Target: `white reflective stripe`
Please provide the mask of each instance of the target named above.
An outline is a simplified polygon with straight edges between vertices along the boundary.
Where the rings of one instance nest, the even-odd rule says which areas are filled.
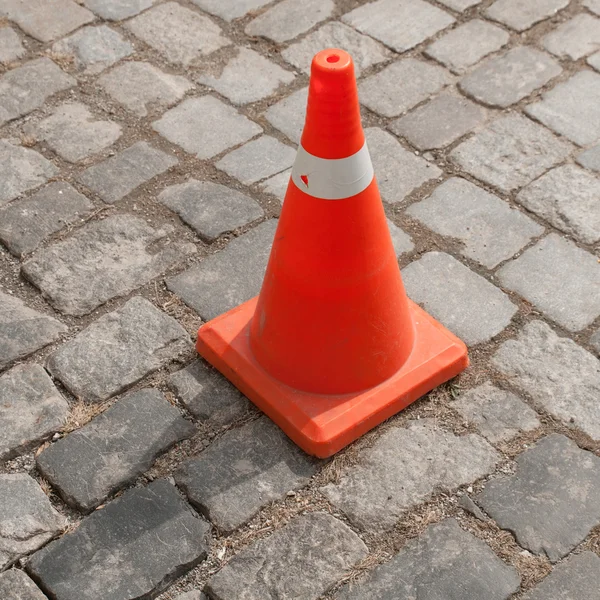
[[[351,197],[365,190],[370,184],[373,179],[374,173],[366,141],[362,148],[355,154],[347,158],[339,159],[324,159],[311,155],[300,145],[292,171],[291,179],[299,189],[316,198],[331,200],[338,200]]]

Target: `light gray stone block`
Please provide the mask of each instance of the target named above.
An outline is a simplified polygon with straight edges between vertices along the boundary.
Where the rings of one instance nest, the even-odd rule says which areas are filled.
[[[12,28],[5,26],[0,28],[0,64],[8,64],[24,55],[26,52],[17,33]]]
[[[595,350],[600,356],[600,329],[599,329],[591,336],[590,341],[590,343]]]
[[[119,21],[136,15],[155,4],[157,0],[84,0],[85,6],[104,19],[115,21]]]
[[[568,5],[570,0],[529,0],[525,3],[520,0],[497,0],[484,12],[487,16],[497,21],[502,23],[515,30],[520,32],[528,29],[536,23],[552,16]]]
[[[270,3],[272,0],[192,0],[192,2],[207,12],[222,18],[227,21],[231,21],[244,16],[249,13],[253,12],[265,5]]]
[[[179,595],[174,600],[208,600],[205,594],[196,590],[195,590]]]
[[[291,168],[260,183],[259,188],[264,191],[275,196],[283,203],[284,199],[291,177]]]
[[[29,577],[22,571],[15,569],[11,569],[0,574],[0,596],[6,600],[48,600],[41,591]]]
[[[583,5],[589,9],[592,12],[599,16],[600,16],[600,0],[584,0]]]
[[[302,88],[273,105],[267,109],[264,114],[265,118],[277,129],[283,133],[294,143],[299,144],[301,135],[304,125],[308,93],[308,88]]]
[[[396,255],[399,257],[403,254],[411,251],[414,249],[414,245],[410,236],[387,218],[387,221]]]
[[[586,62],[591,66],[598,71],[600,71],[600,51],[588,57]]]
[[[548,34],[544,37],[542,42],[545,49],[562,58],[569,58],[572,60],[577,60],[596,51],[600,46],[600,19],[591,16],[587,14],[579,14],[570,20],[560,25],[553,31]]]
[[[600,144],[599,144],[583,152],[576,158],[577,162],[588,169],[595,171],[600,173]]]
[[[439,3],[458,12],[461,12],[467,9],[480,3],[482,0],[439,0]]]

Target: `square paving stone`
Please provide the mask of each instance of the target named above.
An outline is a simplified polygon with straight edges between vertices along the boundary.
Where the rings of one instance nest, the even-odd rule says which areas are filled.
[[[0,474],[0,569],[5,567],[19,558],[38,549],[58,534],[67,524],[66,519],[55,510],[37,482],[26,473],[15,473],[13,474]]]
[[[108,496],[149,469],[157,457],[176,443],[194,434],[195,428],[191,422],[184,419],[178,409],[171,405],[158,390],[148,388],[122,398],[82,428],[69,434],[52,445],[37,456],[36,465],[41,473],[59,492],[62,498],[70,504],[88,511],[96,507]]]
[[[191,348],[189,336],[177,321],[160,311],[144,298],[137,296],[128,301],[122,308],[102,316],[50,356],[47,365],[49,371],[75,395],[91,402],[102,401],[122,391]]]
[[[593,244],[600,239],[600,178],[574,165],[565,165],[551,170],[524,188],[517,196],[517,201],[525,207],[564,232],[570,234],[583,243]]]
[[[136,15],[155,4],[157,0],[83,0],[85,6],[104,19],[115,21],[119,21]]]
[[[94,207],[92,203],[69,184],[65,182],[53,182],[48,185],[28,198],[17,201],[0,210],[0,239],[14,255],[20,257],[36,249],[40,243],[69,224],[73,224],[93,211]]]
[[[291,168],[260,183],[259,188],[264,191],[275,196],[283,203],[290,180],[291,176]]]
[[[227,21],[231,21],[254,11],[271,2],[271,0],[193,0],[191,1],[202,9]]]
[[[308,93],[308,88],[302,88],[271,106],[264,114],[265,118],[277,129],[283,133],[293,142],[299,145],[305,119]]]
[[[388,117],[398,116],[434,94],[451,82],[452,78],[446,70],[441,67],[412,58],[406,58],[393,63],[378,73],[363,80],[359,86],[359,95],[361,103],[378,114]]]
[[[8,121],[21,117],[42,106],[48,98],[57,93],[76,85],[76,80],[62,71],[57,65],[46,57],[33,60],[17,68],[10,70],[0,77],[0,126]]]
[[[381,44],[369,37],[361,34],[344,24],[333,20],[306,36],[300,42],[290,45],[280,53],[285,60],[309,75],[312,59],[316,53],[325,48],[340,48],[351,54],[355,68],[356,77],[360,77],[361,71],[391,58],[392,54]]]
[[[283,0],[252,20],[245,28],[245,33],[250,36],[261,36],[280,43],[290,40],[309,30],[318,23],[327,19],[332,15],[335,7],[333,0],[305,0],[300,3],[295,0]]]
[[[586,145],[595,143],[600,137],[600,74],[589,71],[581,71],[566,81],[557,85],[551,90],[543,94],[542,100],[529,105],[525,109],[527,113],[547,126],[554,131],[563,135],[578,145]]]
[[[64,104],[55,109],[51,115],[35,125],[26,127],[25,131],[36,138],[44,141],[60,156],[70,162],[74,163],[95,154],[112,145],[121,135],[121,126],[111,121],[96,120],[86,105],[76,102]]]
[[[167,170],[178,163],[175,157],[150,146],[147,142],[137,142],[137,143],[102,162],[90,167],[78,176],[78,180],[101,197],[104,202],[111,203],[119,201],[141,185]]]
[[[402,275],[408,295],[411,299],[424,307],[426,311],[439,320],[469,346],[488,341],[506,328],[518,309],[501,290],[448,254],[437,252],[429,252],[402,270]]]
[[[362,451],[357,464],[345,470],[342,474],[339,483],[331,483],[320,489],[330,502],[342,510],[352,522],[365,530],[378,533],[388,530],[411,508],[425,501],[436,491],[453,489],[476,480],[491,472],[500,458],[498,454],[483,438],[474,434],[458,437],[439,428],[432,418],[409,422],[407,427],[392,428],[382,433],[372,446]]]
[[[155,597],[174,580],[204,560],[208,550],[207,535],[209,526],[194,513],[172,485],[162,479],[144,488],[134,488],[102,509],[85,518],[75,531],[51,543],[33,556],[27,566],[29,572],[51,596],[61,600],[134,600]]]
[[[223,36],[221,28],[210,19],[175,2],[167,2],[151,9],[129,21],[125,25],[132,33],[153,48],[170,62],[187,67],[195,61],[231,43],[229,39]]]
[[[206,258],[201,262],[180,274],[167,280],[168,289],[178,296],[204,319],[208,321],[257,295],[261,287],[277,224],[277,220],[269,220],[230,242],[224,249]]]
[[[562,69],[557,62],[546,54],[534,48],[523,46],[518,46],[508,51],[503,55],[490,58],[462,79],[459,85],[463,92],[486,105],[505,108],[523,99],[561,73]]]
[[[459,145],[450,154],[451,159],[462,168],[475,177],[498,188],[504,192],[508,192],[523,186],[566,158],[571,151],[571,145],[554,136],[543,127],[518,114],[510,114],[497,119],[481,131]]]
[[[578,163],[587,168],[600,173],[600,144],[599,144],[581,153],[576,159]]]
[[[8,64],[24,55],[26,52],[17,33],[11,28],[7,26],[0,27],[0,64]]]
[[[523,31],[529,28],[536,23],[552,16],[569,4],[570,0],[528,0],[524,2],[521,0],[496,0],[484,13],[489,17],[500,22],[517,31]]]
[[[554,416],[580,429],[596,440],[600,440],[600,408],[598,401],[600,390],[600,363],[598,359],[569,339],[558,337],[546,323],[535,321],[528,324],[516,339],[507,341],[502,344],[492,359],[492,365],[497,369],[518,389],[532,398],[535,403]]]
[[[64,425],[69,411],[68,404],[53,384],[50,378],[41,366],[34,364],[29,365],[19,365],[0,376],[0,429],[3,433],[0,442],[0,460],[10,459],[19,452],[52,435]]]
[[[569,58],[573,60],[577,60],[596,51],[600,46],[600,19],[591,16],[587,14],[579,14],[569,21],[563,23],[553,31],[543,38],[543,45],[545,49],[562,58]]]
[[[0,597],[6,600],[47,600],[47,598],[29,577],[22,571],[16,569],[12,569],[0,574]]]
[[[381,195],[384,201],[393,204],[401,203],[412,192],[427,182],[442,176],[442,171],[435,165],[405,149],[401,145],[392,135],[378,128],[369,128],[364,131],[373,162],[375,174]]]
[[[48,42],[63,36],[85,24],[95,20],[93,13],[71,0],[3,0],[0,6],[0,16],[4,16],[14,22],[26,33],[42,42]]]
[[[160,229],[154,229],[143,220],[134,216],[121,214],[88,224],[64,240],[40,250],[22,265],[22,273],[42,291],[42,295],[64,313],[79,316],[90,312],[110,299],[128,294],[182,261],[196,251],[192,243],[176,241],[173,226],[167,225]]]
[[[429,526],[419,538],[411,541],[390,561],[375,568],[364,582],[344,587],[336,597],[340,600],[362,600],[366,598],[413,599],[468,599],[507,600],[519,589],[520,579],[515,569],[507,565],[495,555],[488,545],[471,534],[462,530],[454,519],[447,519],[439,523]]]
[[[596,257],[579,248],[556,234],[551,234],[524,252],[518,259],[503,266],[497,273],[501,284],[521,295],[543,313],[570,331],[579,331],[593,322],[600,313],[600,270]]]
[[[196,417],[218,425],[226,425],[246,414],[250,406],[249,401],[219,372],[203,360],[196,360],[192,364],[170,376],[167,383],[189,411]]]
[[[600,459],[593,454],[580,449],[575,443],[562,435],[551,434],[517,457],[517,469],[514,475],[490,481],[477,497],[477,501],[502,529],[507,529],[513,532],[519,544],[533,553],[547,556],[554,563],[567,554],[587,536],[592,528],[600,524]]]
[[[387,220],[388,226],[396,254],[399,258],[403,254],[411,251],[414,249],[414,245],[410,236],[388,219]]]
[[[405,138],[418,149],[423,150],[445,147],[483,123],[486,119],[487,111],[474,103],[458,95],[444,92],[432,100],[393,122],[390,127],[394,133]]]
[[[478,62],[487,55],[498,50],[509,42],[509,35],[506,31],[488,22],[478,19],[473,19],[450,31],[425,49],[427,55],[442,63],[456,73],[460,73]]]
[[[214,600],[223,600],[242,597],[246,600],[264,600],[268,598],[292,598],[315,600],[320,597],[358,562],[367,557],[368,549],[359,537],[342,522],[328,514],[313,512],[295,518],[283,528],[243,550],[236,556],[219,572],[209,580],[206,590]]]
[[[211,242],[225,232],[234,230],[264,216],[264,212],[258,203],[241,192],[213,182],[191,179],[186,182],[167,187],[158,197],[160,202],[175,212],[206,241]]]
[[[540,426],[537,414],[526,404],[514,394],[505,390],[496,387],[488,381],[481,385],[462,394],[451,406],[467,421],[475,425],[484,437],[493,443],[507,441],[514,437],[521,432],[529,432]]]
[[[283,497],[288,491],[306,486],[317,468],[317,461],[304,453],[269,419],[264,416],[240,428],[230,430],[197,456],[185,462],[175,475],[176,484],[183,489],[191,503],[223,532],[230,532],[247,521],[266,505]]]
[[[281,86],[291,83],[296,78],[293,73],[282,68],[251,49],[239,47],[236,55],[223,67],[219,65],[218,74],[212,73],[209,69],[198,78],[198,82],[203,84],[215,90],[237,105],[241,105],[260,100],[273,94]]]
[[[410,206],[406,213],[420,221],[437,233],[460,240],[464,244],[460,252],[491,270],[501,262],[512,257],[534,237],[540,236],[544,232],[544,228],[519,211],[513,208],[506,202],[464,179],[453,177],[436,188],[430,197]]]
[[[185,151],[195,155],[200,159],[209,159],[232,147],[247,141],[262,132],[262,127],[237,112],[234,108],[211,96],[204,96],[199,98],[189,98],[167,112],[157,121],[152,124],[153,128],[169,141],[182,147]]]
[[[403,52],[412,48],[439,31],[454,23],[454,18],[444,11],[422,0],[379,0],[359,7],[344,15],[342,20],[359,31],[377,39],[398,52]]]
[[[0,289],[0,371],[14,361],[21,359],[41,348],[57,340],[61,334],[69,329],[61,322],[47,314],[41,313],[26,306],[22,300],[9,294],[5,294]]]
[[[570,557],[555,567],[551,573],[541,583],[536,586],[532,592],[524,596],[524,600],[596,600],[600,586],[600,558],[592,552],[588,551]]]

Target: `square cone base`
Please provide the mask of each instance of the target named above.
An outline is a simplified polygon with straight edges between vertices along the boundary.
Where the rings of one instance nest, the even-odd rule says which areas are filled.
[[[256,297],[203,325],[198,334],[197,348],[199,353],[225,376],[260,409],[265,413],[300,447],[309,454],[322,458],[329,457],[439,385],[455,376],[469,365],[466,345],[413,302],[409,302],[416,334],[413,350],[406,363],[395,375],[373,388],[352,394],[338,395],[319,395],[296,390],[271,377],[255,360],[249,344],[249,324],[255,313]]]

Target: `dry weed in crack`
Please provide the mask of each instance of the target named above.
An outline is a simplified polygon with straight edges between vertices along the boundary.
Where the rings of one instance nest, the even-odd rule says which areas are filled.
[[[67,434],[75,430],[80,428],[89,422],[94,418],[106,410],[112,403],[114,399],[95,404],[90,404],[79,398],[71,408],[67,421],[61,430],[63,434]]]

